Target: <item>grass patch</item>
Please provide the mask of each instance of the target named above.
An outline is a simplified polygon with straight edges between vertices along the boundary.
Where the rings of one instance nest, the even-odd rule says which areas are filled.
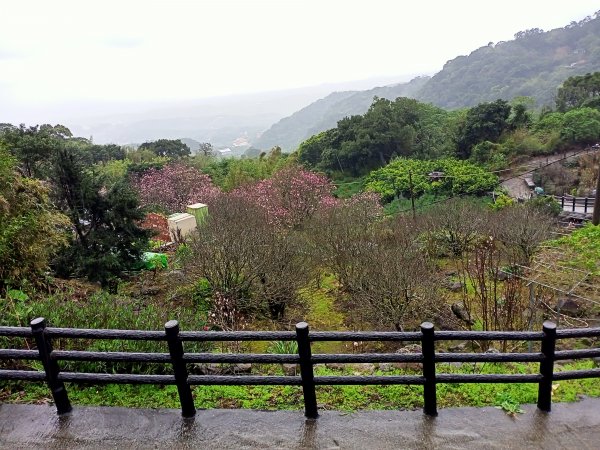
[[[423,407],[423,391],[421,386],[392,385],[388,386],[319,386],[316,391],[319,407],[324,410],[340,410],[344,411],[369,410],[418,409]],[[196,408],[237,408],[267,410],[299,410],[303,408],[302,391],[300,387],[292,386],[195,386],[193,390]],[[82,386],[67,383],[67,391],[74,406],[114,406],[156,408],[180,408],[176,387],[171,386],[136,385],[116,385]],[[501,406],[505,404],[517,405],[537,402],[537,384],[529,383],[507,384],[437,384],[438,407],[478,406]],[[0,385],[0,401],[7,403],[47,403],[52,400],[47,387],[41,383],[5,382]],[[539,364],[506,364],[484,363],[486,364],[438,365],[438,373],[538,373]],[[575,402],[582,395],[600,397],[600,384],[597,379],[581,379],[554,383],[553,402]],[[557,370],[582,370],[594,367],[593,361],[581,361],[558,366]],[[356,367],[349,367],[342,372],[318,365],[315,369],[317,375],[355,374]],[[376,371],[377,375],[395,375],[412,374],[416,372],[396,369],[385,373]]]
[[[307,305],[307,310],[305,316],[305,321],[310,325],[312,330],[326,330],[337,331],[346,330],[345,323],[345,315],[336,307],[335,286],[336,281],[334,275],[326,275],[322,279],[319,287],[310,287],[303,289],[300,293]],[[317,342],[313,344],[313,353],[332,353],[342,351],[343,343],[337,342]]]
[[[364,191],[365,183],[365,177],[358,178],[346,177],[341,180],[336,182],[336,188],[333,193],[335,197],[343,199],[349,198],[355,195]]]

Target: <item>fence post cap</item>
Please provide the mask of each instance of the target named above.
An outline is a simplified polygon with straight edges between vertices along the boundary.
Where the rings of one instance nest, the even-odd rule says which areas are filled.
[[[557,327],[555,323],[552,321],[551,321],[548,320],[543,322],[543,329],[546,330],[556,330]]]
[[[38,317],[32,320],[31,319],[30,326],[33,328],[44,328],[45,326],[45,318],[43,317]]]
[[[167,322],[164,324],[165,329],[169,329],[178,328],[179,324],[177,320],[171,320]]]
[[[434,327],[433,323],[429,322],[423,322],[421,325],[421,329],[424,330],[432,330]]]
[[[303,321],[296,324],[296,330],[303,329],[308,329],[309,326],[307,322],[306,322]]]

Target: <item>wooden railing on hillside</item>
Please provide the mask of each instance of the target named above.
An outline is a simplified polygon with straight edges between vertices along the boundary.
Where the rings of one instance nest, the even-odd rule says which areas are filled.
[[[592,213],[595,200],[595,197],[580,197],[568,196],[562,195],[564,196],[554,196],[554,199],[561,204],[562,211],[570,211],[574,212],[578,209],[583,209],[583,213]]]
[[[436,331],[431,323],[423,322],[420,332],[310,332],[306,322],[297,323],[295,332],[281,331],[248,331],[226,332],[200,331],[180,331],[178,321],[168,321],[163,331],[118,330],[108,329],[76,329],[47,327],[43,317],[31,321],[31,327],[0,327],[0,337],[22,338],[35,341],[36,350],[0,348],[0,359],[41,361],[44,371],[8,369],[0,370],[0,379],[9,380],[45,381],[50,389],[59,414],[69,413],[72,409],[64,383],[109,383],[177,385],[183,417],[193,417],[196,411],[190,386],[199,385],[302,385],[305,416],[312,418],[318,417],[316,385],[423,385],[424,413],[432,416],[437,415],[436,385],[440,383],[538,383],[538,408],[543,411],[551,411],[552,381],[600,377],[600,369],[554,372],[554,362],[558,360],[577,360],[600,356],[600,348],[573,350],[555,351],[556,339],[600,337],[600,328],[572,329],[558,329],[554,323],[546,321],[541,332],[520,332]],[[52,339],[102,339],[167,341],[169,353],[104,352],[53,350]],[[183,346],[185,342],[215,342],[220,341],[297,341],[298,354],[186,353]],[[413,354],[383,353],[340,354],[311,354],[311,343],[325,341],[371,341],[420,342],[422,352]],[[299,364],[300,376],[224,375],[189,375],[188,363],[232,363]],[[420,363],[422,367],[421,375],[314,376],[314,364],[337,363],[385,363]],[[172,365],[172,375],[125,374],[64,372],[60,370],[59,361],[126,362],[146,362]],[[499,341],[541,341],[540,351],[524,353],[436,353],[435,342],[448,340]],[[437,373],[435,364],[453,362],[539,362],[539,374],[457,374]]]

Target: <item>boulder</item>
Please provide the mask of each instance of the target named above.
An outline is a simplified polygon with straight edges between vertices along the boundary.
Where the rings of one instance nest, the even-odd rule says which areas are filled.
[[[392,364],[392,367],[396,369],[404,370],[417,371],[421,371],[422,369],[422,365],[421,363],[413,362],[397,362]]]
[[[143,286],[140,290],[140,295],[143,296],[153,296],[159,293],[160,291],[160,287],[155,285],[151,285],[147,286]]]
[[[416,353],[421,353],[421,344],[415,344],[417,343],[413,344],[410,344],[405,346],[398,349],[397,349],[395,353],[399,354]]]
[[[469,325],[473,325],[474,321],[470,318],[469,314],[463,302],[456,302],[451,305],[451,309],[454,314],[456,317]]]
[[[182,281],[185,279],[185,275],[183,271],[179,270],[173,270],[167,273],[167,278],[168,278],[173,281]]]
[[[299,373],[299,369],[298,365],[294,364],[282,364],[283,371],[286,376],[295,376]]]
[[[417,371],[422,370],[422,364],[417,362],[397,362],[392,364],[393,368],[404,370],[413,370]],[[406,346],[401,348],[396,351],[397,354],[420,354],[422,350],[420,344],[410,344]]]
[[[451,282],[448,286],[448,290],[452,291],[453,292],[458,292],[462,290],[463,288],[463,283],[459,281],[455,281],[457,282]]]
[[[327,363],[326,362],[325,367],[331,370],[334,370],[341,371],[345,369],[347,365],[342,363]]]
[[[581,304],[577,301],[573,299],[567,298],[559,299],[555,307],[555,311],[559,312],[566,315],[573,316],[582,316],[585,312],[585,310]]]
[[[251,373],[252,369],[252,364],[250,363],[244,363],[240,364],[236,364],[232,366],[232,370],[234,374],[247,374]]]
[[[365,373],[370,374],[374,373],[375,369],[375,365],[371,363],[358,363],[360,364],[355,364],[353,365],[353,369],[357,371],[359,375]]]
[[[198,373],[202,375],[215,375],[221,373],[221,368],[219,364],[212,363],[210,364],[202,363],[198,363],[193,365],[193,372]]]
[[[203,363],[199,364],[194,364],[194,372],[199,373],[203,375],[216,375],[247,374],[251,373],[252,368],[252,364],[249,363],[245,364],[222,364],[212,363],[208,364]]]
[[[466,349],[467,343],[468,342],[461,342],[455,345],[452,345],[448,347],[448,351],[452,353],[457,353],[462,352]]]
[[[382,362],[384,363],[379,363],[378,366],[379,370],[383,372],[388,372],[392,370],[393,370],[393,365],[390,363]]]

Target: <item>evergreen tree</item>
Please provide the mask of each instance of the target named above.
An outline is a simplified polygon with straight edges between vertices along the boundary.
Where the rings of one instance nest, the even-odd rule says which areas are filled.
[[[85,276],[91,281],[98,281],[105,287],[114,288],[116,280],[123,271],[129,269],[138,261],[149,237],[149,232],[140,228],[137,224],[143,217],[135,192],[124,180],[118,182],[107,188],[102,177],[84,170],[77,153],[67,147],[57,151],[54,165],[57,196],[62,208],[70,219],[74,231],[71,246],[62,253],[55,263],[57,273],[64,276],[69,275]]]

